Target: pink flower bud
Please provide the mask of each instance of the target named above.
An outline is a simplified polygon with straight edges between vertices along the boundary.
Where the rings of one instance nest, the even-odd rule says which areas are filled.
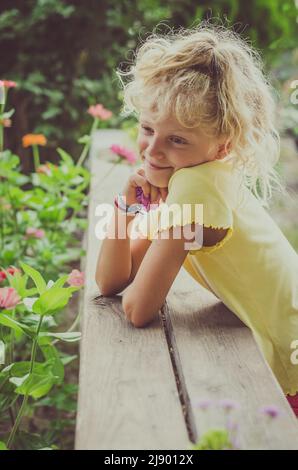
[[[69,276],[67,281],[70,286],[75,287],[79,287],[83,286],[85,281],[85,277],[84,272],[80,272],[79,270],[75,269],[73,269]]]
[[[124,158],[130,163],[134,163],[137,161],[137,157],[135,153],[132,151],[128,149],[123,146],[120,146],[116,144],[112,144],[110,147],[110,150],[114,153]]]
[[[98,118],[102,120],[106,120],[110,118],[113,114],[112,112],[104,108],[105,107],[101,104],[97,104],[89,107],[87,112],[92,116],[95,118]]]
[[[30,227],[26,229],[26,235],[29,237],[41,239],[42,238],[45,236],[45,231],[42,229],[38,229]]]
[[[17,83],[13,81],[7,80],[3,80],[1,81],[4,87],[8,88],[12,88],[17,86]]]
[[[21,299],[14,288],[10,287],[3,287],[5,288],[0,288],[0,308],[8,309],[12,309],[16,307],[16,306],[20,301]]]

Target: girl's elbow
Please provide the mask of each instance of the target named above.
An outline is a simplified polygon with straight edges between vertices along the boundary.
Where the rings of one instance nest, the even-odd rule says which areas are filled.
[[[128,297],[123,296],[122,302],[122,306],[125,316],[130,323],[132,323],[133,326],[137,328],[143,328],[147,326],[156,318],[156,314],[147,316],[144,319],[144,309],[138,309],[136,303],[131,299],[126,298]]]
[[[122,306],[124,314],[126,318],[134,327],[139,328],[144,327],[145,325],[143,321],[140,321],[140,316],[136,314],[133,301],[129,299],[124,295],[122,299]]]
[[[127,320],[133,323],[132,320],[133,305],[131,301],[130,301],[125,293],[122,298],[122,308],[125,316]]]
[[[114,289],[110,286],[104,283],[104,281],[96,277],[95,281],[101,294],[102,295],[106,297],[112,296],[117,294]]]
[[[112,296],[119,294],[127,287],[127,283],[120,283],[116,284],[115,282],[110,283],[101,278],[100,279],[97,275],[95,279],[95,280],[98,287],[102,295],[107,297]]]

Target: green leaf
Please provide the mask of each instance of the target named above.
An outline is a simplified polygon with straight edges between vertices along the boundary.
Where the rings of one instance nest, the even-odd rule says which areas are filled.
[[[78,140],[78,142],[82,144],[86,144],[90,142],[91,138],[90,135],[85,135],[81,137]]]
[[[72,166],[74,165],[74,163],[72,158],[73,157],[61,148],[59,147],[58,146],[57,151],[64,162]]]
[[[22,378],[11,378],[10,382],[18,386],[15,390],[15,392],[21,395],[27,394],[32,397],[36,399],[45,396],[50,390],[55,383],[57,383],[59,378],[55,376],[50,372],[44,374],[40,374],[36,373],[28,374]]]
[[[44,121],[45,120],[51,119],[57,116],[62,112],[60,107],[55,107],[53,106],[47,110],[46,111],[42,113],[41,117]]]
[[[62,384],[64,379],[64,364],[61,359],[57,350],[54,345],[48,344],[46,345],[40,345],[40,347],[45,358],[47,362],[51,362],[52,366],[51,370],[54,376],[57,376],[59,379],[58,384]]]
[[[61,361],[63,365],[67,365],[73,361],[73,360],[77,359],[78,355],[68,355],[66,356],[61,358]]]
[[[34,363],[33,371],[30,375],[30,362],[26,361],[15,363],[5,368],[1,373],[12,375],[13,374],[15,376],[10,377],[9,382],[16,386],[15,393],[22,395],[27,394],[35,398],[39,398],[47,394],[54,384],[60,383],[64,369],[62,363],[57,367],[57,357],[52,357],[43,363]]]
[[[18,387],[22,385],[27,379],[29,377],[29,373],[27,374],[26,374],[22,377],[11,377],[9,381],[13,384],[17,386]]]
[[[21,298],[35,294],[38,290],[35,288],[27,289],[26,287],[28,279],[28,275],[17,272],[13,275],[7,272],[7,277],[9,281],[11,287],[14,287]]]
[[[44,433],[38,434],[30,432],[23,431],[19,429],[16,435],[14,442],[14,450],[42,450],[51,446],[49,449],[53,451],[53,447],[50,441],[48,441],[47,437]]]
[[[15,110],[13,107],[12,109],[4,113],[3,114],[3,119],[9,119],[14,114]]]
[[[232,448],[232,444],[230,440],[228,431],[225,429],[210,429],[201,436],[199,440],[191,449],[198,450],[219,450],[230,449]]]
[[[81,332],[71,332],[57,333],[47,332],[43,332],[39,334],[39,337],[51,337],[56,338],[63,341],[68,342],[75,342],[81,339]]]
[[[63,287],[63,286],[67,280],[68,279],[68,275],[65,275],[63,276],[54,283],[52,287]]]
[[[27,296],[30,297],[34,295],[38,292],[37,288],[33,288],[29,289],[25,289],[27,290],[25,291],[23,296]]]
[[[46,290],[46,283],[45,281],[39,272],[30,266],[22,262],[20,264],[24,272],[32,279],[36,286],[39,294],[43,294]]]
[[[56,287],[54,286],[39,296],[39,299],[35,302],[32,308],[33,312],[42,315],[55,313],[65,307],[67,304],[74,291],[79,290],[74,287],[66,288]]]
[[[0,324],[1,324],[18,332],[19,333],[24,333],[30,336],[31,336],[28,332],[28,327],[24,325],[5,314],[0,313]]]
[[[0,450],[8,450],[5,443],[2,441],[0,441]]]
[[[1,373],[5,375],[14,376],[20,378],[29,373],[30,369],[31,363],[30,361],[21,361],[13,363],[10,364],[1,371]],[[34,372],[42,373],[43,372],[45,368],[51,367],[53,363],[53,362],[52,358],[46,362],[42,363],[38,362],[34,362],[33,371]]]

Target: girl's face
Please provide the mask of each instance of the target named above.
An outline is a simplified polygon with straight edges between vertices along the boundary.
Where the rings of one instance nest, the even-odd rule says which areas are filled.
[[[198,127],[190,129],[181,126],[175,118],[171,117],[158,122],[153,122],[150,118],[149,112],[142,112],[140,115],[137,141],[139,149],[140,155],[144,163],[145,174],[148,182],[157,187],[167,187],[171,175],[180,168],[190,167],[214,160],[224,158],[228,152],[225,144],[209,137]],[[152,168],[151,164],[160,168]]]

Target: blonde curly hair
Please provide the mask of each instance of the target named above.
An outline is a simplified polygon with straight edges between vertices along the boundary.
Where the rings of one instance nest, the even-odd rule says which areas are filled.
[[[274,168],[279,159],[280,149],[280,137],[275,125],[276,107],[273,95],[274,90],[263,72],[263,64],[260,54],[237,33],[224,26],[211,24],[206,20],[191,29],[180,28],[176,31],[172,30],[165,34],[151,33],[134,54],[134,60],[127,73],[117,69],[116,74],[123,88],[123,107],[121,111],[122,117],[133,114],[138,118],[143,109],[149,109],[157,120],[173,114],[182,126],[189,128],[201,126],[208,135],[218,138],[226,137],[230,144],[230,151],[224,160],[230,160],[242,176],[243,181],[254,194],[263,206],[268,206],[268,202],[272,195],[273,186],[284,194],[287,194],[279,173]],[[122,79],[125,75],[131,78],[126,85]]]

